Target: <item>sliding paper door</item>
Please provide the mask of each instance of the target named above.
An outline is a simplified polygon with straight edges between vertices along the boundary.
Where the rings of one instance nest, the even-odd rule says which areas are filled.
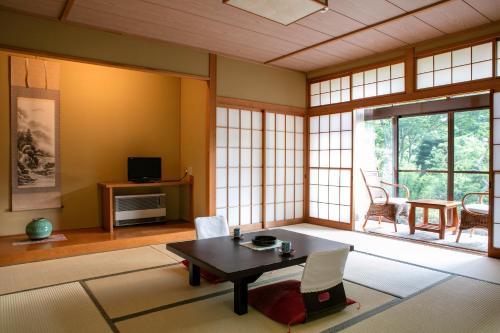
[[[280,222],[297,220],[303,218],[303,181],[304,177],[303,166],[303,157],[304,153],[303,142],[303,137],[304,121],[302,116],[289,115],[266,112],[265,165],[265,199],[266,203],[265,208],[265,221],[269,223],[272,222]]]
[[[262,224],[262,157],[263,153],[262,146],[262,112],[218,107],[216,118],[216,213],[226,217],[230,226],[257,224]]]
[[[309,129],[309,217],[347,229],[352,225],[351,192],[352,180],[352,112],[310,117]]]

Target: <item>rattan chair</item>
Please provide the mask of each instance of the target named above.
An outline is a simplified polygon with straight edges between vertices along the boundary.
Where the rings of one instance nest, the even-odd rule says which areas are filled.
[[[378,171],[368,171],[361,169],[361,173],[370,197],[370,205],[366,214],[363,229],[364,229],[370,217],[377,217],[379,224],[383,221],[386,222],[390,222],[394,224],[395,233],[397,231],[397,218],[409,209],[407,207],[407,202],[410,196],[410,192],[407,186],[400,184],[390,183],[382,181],[380,179]],[[398,197],[390,197],[389,193],[383,186],[385,185],[404,189],[406,193],[405,197],[402,198]]]
[[[483,203],[483,197],[488,195],[488,192],[471,192],[464,195],[462,199],[462,205],[461,218],[459,228],[459,230],[456,241],[458,244],[462,231],[470,228],[471,236],[474,228],[481,228],[488,229],[489,205]],[[470,204],[466,205],[465,202],[466,198],[473,195],[479,196],[479,204]]]

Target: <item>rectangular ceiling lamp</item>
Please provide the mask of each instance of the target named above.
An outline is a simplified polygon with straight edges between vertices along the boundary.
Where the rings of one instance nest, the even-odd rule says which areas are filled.
[[[311,14],[324,10],[328,8],[328,0],[223,0],[224,3],[276,22],[284,25],[288,25]]]

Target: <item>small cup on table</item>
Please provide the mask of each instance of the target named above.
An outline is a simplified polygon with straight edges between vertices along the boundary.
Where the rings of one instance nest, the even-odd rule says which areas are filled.
[[[233,229],[233,237],[236,238],[240,238],[241,236],[241,231],[239,227],[237,227]]]
[[[292,242],[290,241],[282,241],[281,246],[281,250],[283,254],[290,254],[292,251]]]

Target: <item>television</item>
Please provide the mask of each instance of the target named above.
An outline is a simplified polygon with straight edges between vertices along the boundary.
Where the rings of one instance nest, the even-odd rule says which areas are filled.
[[[161,157],[128,157],[128,180],[134,182],[153,182],[161,180]]]

